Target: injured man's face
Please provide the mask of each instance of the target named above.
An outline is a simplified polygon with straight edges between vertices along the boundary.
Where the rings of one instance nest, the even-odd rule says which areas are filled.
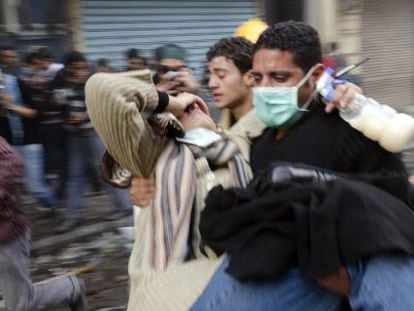
[[[185,110],[178,118],[184,129],[186,131],[193,128],[201,127],[212,130],[216,130],[216,125],[212,118],[211,118],[207,107],[205,107],[196,103],[193,103],[185,109]]]

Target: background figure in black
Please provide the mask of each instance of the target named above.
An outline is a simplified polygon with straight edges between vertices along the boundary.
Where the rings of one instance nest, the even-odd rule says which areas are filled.
[[[43,70],[42,64],[30,54],[27,59],[28,65],[24,71],[16,70],[15,62],[7,62],[13,52],[18,57],[17,51],[9,48],[2,48],[0,56],[2,60],[4,72],[3,77],[5,89],[0,101],[3,111],[0,120],[0,134],[10,143],[14,146],[23,157],[26,163],[24,180],[26,189],[37,198],[39,199],[42,206],[49,211],[53,211],[57,207],[58,201],[54,192],[45,181],[43,147],[41,143],[39,132],[39,118],[41,106],[44,102],[42,89],[43,81],[39,73]],[[18,77],[13,73],[17,71]]]
[[[81,220],[80,212],[83,202],[83,196],[85,188],[85,182],[90,174],[88,169],[92,168],[98,177],[98,165],[105,149],[101,141],[97,135],[89,118],[86,108],[84,90],[85,83],[89,77],[90,73],[88,62],[83,54],[75,51],[66,55],[64,63],[65,67],[64,72],[62,75],[63,78],[53,91],[53,95],[56,102],[64,107],[65,113],[64,127],[67,133],[68,149],[68,170],[65,194],[66,212],[66,219],[59,231],[68,231]],[[132,214],[132,206],[129,199],[128,194],[125,190],[115,189],[111,187],[107,187],[114,200],[114,212],[111,216],[114,218],[126,215]]]

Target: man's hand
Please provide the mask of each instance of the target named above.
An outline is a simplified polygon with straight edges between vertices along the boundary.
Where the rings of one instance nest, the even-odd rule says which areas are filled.
[[[38,115],[38,111],[34,109],[21,105],[17,105],[13,100],[11,96],[3,93],[4,94],[0,94],[0,107],[1,107],[22,117],[32,119],[37,117]]]
[[[10,95],[3,93],[4,94],[0,94],[0,106],[6,109],[8,109],[14,105],[14,103],[12,97]]]
[[[74,116],[76,117],[71,117],[67,119],[66,123],[76,125],[74,124],[79,124],[85,121],[85,119],[81,117],[78,117]]]
[[[179,92],[184,92],[195,93],[197,92],[199,88],[199,84],[189,68],[185,68],[185,69],[178,71],[178,72],[175,78],[174,76],[174,81],[179,83],[176,89]]]
[[[131,182],[131,186],[129,192],[132,203],[141,207],[147,207],[151,205],[154,196],[155,188],[153,181],[149,179],[141,178],[133,178]]]
[[[185,68],[175,72],[168,72],[162,76],[159,82],[157,83],[156,88],[159,92],[160,91],[166,92],[171,95],[176,95],[182,92],[196,93],[199,88],[199,84],[189,68]]]
[[[332,101],[326,105],[325,110],[328,114],[334,110],[340,108],[338,107],[345,108],[352,104],[352,102],[356,94],[361,94],[362,92],[361,88],[356,85],[352,83],[347,82],[343,84],[341,84],[336,86],[335,89],[334,97]]]
[[[198,106],[202,111],[208,115],[209,115],[209,110],[207,104],[199,97],[193,94],[187,93],[180,93],[180,94],[174,97],[175,96],[169,96],[169,103],[167,107],[166,106],[166,111],[173,113],[176,117],[178,117],[185,112],[186,109],[190,106],[194,104],[198,105]]]
[[[341,267],[338,271],[333,274],[323,277],[317,279],[318,284],[327,289],[334,292],[347,297],[350,295],[351,291],[351,282],[347,272],[345,268]]]
[[[166,92],[171,95],[175,95],[178,94],[178,90],[176,89],[179,85],[181,83],[172,79],[162,78],[156,86],[156,89],[161,92]]]

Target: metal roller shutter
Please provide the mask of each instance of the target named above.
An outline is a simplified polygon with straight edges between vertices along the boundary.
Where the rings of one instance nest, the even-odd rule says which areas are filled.
[[[161,1],[151,1],[129,0],[120,1],[106,0],[86,0],[81,2],[82,28],[87,55],[92,61],[102,57],[108,58],[114,68],[121,68],[125,66],[124,51],[132,47],[139,48],[145,57],[151,59],[153,55],[153,50],[164,43],[175,43],[187,49],[187,61],[199,77],[202,73],[206,50],[215,42],[222,37],[232,35],[235,28],[248,19],[257,16],[256,4],[253,0],[207,1],[200,0],[192,1],[175,1],[171,0]]]
[[[371,60],[364,65],[362,78],[364,92],[382,103],[392,106],[400,111],[414,115],[414,4],[412,0],[365,0],[362,18],[362,55],[371,57]],[[414,138],[403,154],[403,158],[410,174],[414,174]]]
[[[363,82],[364,92],[382,103],[390,105],[400,110],[406,111],[410,110],[409,106],[413,106],[414,102],[414,5],[413,0],[365,0],[362,18],[362,54],[371,58],[369,62],[364,65],[363,70]],[[414,113],[413,109],[410,113]]]

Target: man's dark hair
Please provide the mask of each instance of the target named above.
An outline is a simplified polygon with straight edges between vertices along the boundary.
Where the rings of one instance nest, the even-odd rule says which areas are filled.
[[[228,60],[232,60],[235,65],[240,71],[243,74],[250,70],[252,66],[253,44],[245,38],[239,37],[227,37],[223,38],[211,47],[207,53],[207,59],[209,62],[214,58],[219,57],[223,57]]]
[[[17,48],[13,46],[9,45],[4,45],[0,47],[0,52],[5,51],[17,51]]]
[[[28,64],[33,64],[35,60],[42,60],[42,59],[38,52],[32,52],[28,53],[25,57],[25,63]]]
[[[44,60],[49,60],[54,59],[54,56],[50,48],[48,47],[40,47],[37,52],[40,58]]]
[[[141,57],[140,53],[141,54],[139,50],[134,48],[130,48],[132,49],[128,49],[125,53],[125,55],[127,59],[136,58],[141,58]]]
[[[310,70],[313,66],[322,61],[322,55],[321,46],[318,34],[316,30],[310,26],[302,22],[297,22],[291,20],[274,24],[263,32],[254,46],[253,55],[260,49],[278,49],[282,51],[287,51],[292,53],[294,57],[294,61],[305,73]]]
[[[144,62],[143,63],[145,67],[147,64],[147,59],[141,55],[141,51],[140,50],[135,48],[130,48],[132,49],[128,49],[125,53],[125,57],[129,60],[133,59],[134,58],[140,59]]]
[[[107,67],[109,66],[108,64],[108,60],[105,58],[101,58],[97,60],[96,64],[99,66]]]
[[[85,56],[81,53],[77,51],[73,51],[66,54],[65,54],[63,63],[65,67],[75,62],[87,62],[87,60]]]

